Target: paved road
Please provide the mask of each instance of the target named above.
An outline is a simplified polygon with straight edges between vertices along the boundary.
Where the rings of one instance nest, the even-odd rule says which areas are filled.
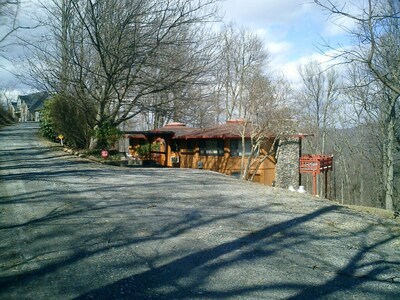
[[[135,169],[100,165],[50,148],[36,138],[37,124],[27,122],[0,130],[0,299],[395,299],[400,297],[400,228],[398,222],[361,213],[322,200],[318,200],[281,190],[244,182],[219,174],[197,170],[169,169]]]

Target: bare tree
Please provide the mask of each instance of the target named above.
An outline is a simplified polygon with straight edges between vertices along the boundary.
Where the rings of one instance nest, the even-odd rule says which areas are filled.
[[[216,0],[141,1],[137,0],[120,1],[116,0],[94,1],[96,0],[82,1],[64,0],[60,3],[55,0],[52,8],[48,8],[49,18],[47,24],[51,31],[52,47],[35,44],[30,45],[36,55],[31,60],[32,76],[48,89],[61,95],[82,109],[94,109],[96,115],[93,125],[94,133],[110,126],[115,127],[141,113],[164,105],[170,98],[154,102],[152,95],[174,90],[177,86],[190,83],[196,83],[213,59],[213,44],[207,39],[203,39],[204,27],[207,22],[214,21]],[[95,148],[99,142],[95,134],[91,141],[90,148]],[[183,52],[187,55],[176,55]]]
[[[249,99],[244,105],[244,109],[245,113],[243,123],[240,132],[242,139],[242,148],[241,173],[242,179],[253,181],[254,177],[259,169],[265,161],[273,156],[277,159],[280,141],[295,133],[297,125],[294,119],[294,111],[289,105],[290,87],[284,79],[280,78],[274,79],[268,78],[262,74],[258,74],[254,79],[251,86],[247,87],[249,94]],[[245,137],[250,136],[250,149],[246,149]]]
[[[246,117],[246,103],[249,99],[250,93],[249,88],[255,78],[267,68],[269,54],[265,49],[262,40],[256,34],[243,29],[237,29],[233,24],[225,26],[221,34],[221,57],[220,64],[215,76],[218,81],[216,88],[216,95],[219,99],[218,103],[223,103],[224,110],[226,115],[225,119],[240,118]]]
[[[332,149],[327,142],[333,139],[334,129],[339,120],[338,108],[340,101],[341,85],[338,73],[334,68],[323,69],[321,65],[316,61],[311,61],[300,66],[298,70],[302,80],[302,85],[297,96],[296,106],[299,113],[299,121],[302,131],[313,135],[304,140],[303,147],[304,153],[325,154],[332,154]],[[321,195],[323,192],[323,186],[320,181],[320,177],[317,177],[317,189]],[[303,185],[308,186],[312,184],[309,176],[303,176]]]
[[[22,30],[27,29],[33,29],[36,27],[24,23],[21,17],[20,11],[22,6],[24,2],[20,0],[0,0],[0,56],[9,59],[8,55],[6,55],[10,47],[14,46],[18,46],[18,38],[17,34]]]
[[[7,38],[8,38],[16,31],[20,28],[17,22],[17,17],[19,9],[20,1],[18,0],[0,0],[0,54],[3,55],[2,53],[5,46],[4,44]]]
[[[400,2],[393,0],[382,0],[374,1],[370,0],[364,1],[362,6],[358,7],[358,12],[353,13],[346,10],[346,6],[339,6],[331,0],[325,1],[314,0],[315,3],[327,10],[334,16],[351,19],[358,25],[355,29],[347,28],[349,34],[353,37],[354,43],[352,49],[339,50],[337,57],[343,58],[347,62],[353,62],[360,63],[373,75],[373,79],[379,82],[388,90],[387,97],[378,99],[384,107],[385,118],[384,148],[385,150],[383,164],[384,176],[385,204],[387,210],[394,210],[394,153],[396,138],[396,105],[398,105],[400,94],[400,70],[399,66],[400,48],[400,22],[399,18],[400,8]]]
[[[350,82],[349,80],[346,96],[353,109],[353,114],[348,114],[347,118],[354,128],[355,134],[352,135],[348,143],[347,148],[349,149],[353,148],[352,152],[355,157],[359,157],[359,159],[352,157],[352,161],[360,162],[360,167],[352,167],[359,169],[358,172],[362,172],[362,176],[353,176],[352,181],[359,182],[360,196],[363,202],[371,200],[371,205],[380,206],[385,203],[385,161],[386,149],[387,115],[386,106],[387,98],[391,97],[390,91],[386,88],[378,81],[374,81],[373,74],[358,64],[354,64],[350,70]]]
[[[374,117],[373,109],[369,106],[378,103],[374,100],[379,96],[377,89],[371,84],[366,84],[369,80],[361,80],[369,74],[357,67],[359,66],[354,64],[349,67],[347,82],[343,82],[342,102],[343,106],[337,112],[338,117],[336,118],[337,126],[329,131],[329,147],[334,155],[335,159],[335,166],[333,172],[334,176],[333,181],[334,197],[344,203],[359,205],[376,206],[380,207],[382,202],[381,191],[381,186],[378,182],[382,178],[381,174],[382,160],[382,152],[379,146],[381,145],[382,130],[381,123]],[[371,108],[366,111],[365,107]]]
[[[240,119],[236,134],[241,136],[240,150],[241,156],[241,178],[245,180],[252,180],[263,163],[274,154],[278,146],[279,140],[285,133],[285,129],[292,120],[291,110],[287,106],[289,85],[282,79],[268,74],[269,54],[259,36],[243,28],[238,28],[233,24],[229,24],[222,29],[221,36],[220,61],[214,74],[215,82],[214,95],[215,99],[214,106],[215,118],[217,122],[225,120]]]
[[[314,143],[311,147],[311,151],[320,154],[325,154],[326,148],[326,141],[329,129],[333,129],[337,120],[335,116],[336,108],[340,100],[340,85],[337,72],[333,68],[324,71],[317,61],[311,61],[304,65],[300,66],[299,73],[303,82],[303,88],[300,94],[298,105],[302,106],[298,109],[302,112],[302,118],[303,125],[307,131],[314,133],[315,139]]]

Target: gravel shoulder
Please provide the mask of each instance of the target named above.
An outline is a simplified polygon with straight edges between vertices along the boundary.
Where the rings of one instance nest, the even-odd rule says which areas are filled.
[[[400,228],[398,220],[345,207],[328,201],[242,181],[216,173],[191,169],[153,169],[127,168],[104,165],[64,153],[37,138],[37,123],[20,123],[0,130],[0,294],[0,299],[308,299],[391,299],[400,296]]]

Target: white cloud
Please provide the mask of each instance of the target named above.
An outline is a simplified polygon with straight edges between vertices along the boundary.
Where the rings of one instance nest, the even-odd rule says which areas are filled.
[[[233,21],[236,23],[256,32],[265,42],[266,47],[271,55],[271,65],[274,69],[279,70],[293,83],[299,82],[298,68],[300,64],[304,64],[311,60],[315,60],[322,63],[327,63],[331,59],[317,50],[326,41],[335,48],[339,43],[344,45],[348,42],[344,29],[337,26],[337,24],[350,28],[355,25],[347,19],[334,19],[325,11],[324,11],[311,0],[249,0],[245,1],[241,0],[229,0],[224,2],[224,7],[227,11],[225,20],[228,22]],[[352,4],[344,6],[353,12],[357,10],[357,6]],[[346,0],[335,1],[343,4]]]
[[[18,12],[16,25],[24,27],[16,31],[0,44],[0,50],[3,57],[0,57],[0,89],[19,89],[22,93],[28,88],[14,75],[22,70],[17,61],[21,61],[24,57],[25,53],[21,41],[28,40],[38,32],[41,28],[37,28],[37,15],[43,13],[43,9],[40,9],[40,1],[36,0],[31,0],[27,1],[22,1]],[[0,37],[3,37],[5,33],[10,31],[12,23],[10,19],[8,19],[6,24],[0,27]],[[46,0],[42,2],[46,5]]]
[[[230,1],[225,1],[223,6],[226,11],[226,20],[240,23],[250,27],[256,27],[275,23],[286,24],[291,22],[298,17],[298,15],[310,8],[310,6],[305,0],[288,0],[284,1],[280,0],[249,0],[245,1],[241,0],[228,0]]]
[[[4,89],[0,90],[0,101],[1,103],[6,105],[7,106],[14,102],[16,102],[19,95],[21,95],[21,91],[19,89],[7,88],[9,89]]]
[[[279,65],[274,65],[278,70],[283,73],[286,78],[291,83],[293,88],[301,87],[302,83],[302,80],[299,73],[299,67],[308,63],[312,62],[316,62],[320,64],[322,70],[326,70],[335,65],[335,68],[344,72],[345,68],[340,67],[338,60],[333,59],[337,53],[337,51],[343,50],[345,49],[337,49],[335,50],[329,50],[324,53],[315,53],[299,57],[295,60],[283,62],[283,63]]]
[[[9,61],[3,58],[0,58],[0,76],[1,84],[4,85],[4,84],[9,85],[14,81],[14,76],[11,72],[15,70],[14,65]]]
[[[292,43],[286,41],[283,41],[279,42],[267,42],[266,45],[267,48],[270,53],[273,57],[278,57],[283,54],[288,53],[293,47]]]

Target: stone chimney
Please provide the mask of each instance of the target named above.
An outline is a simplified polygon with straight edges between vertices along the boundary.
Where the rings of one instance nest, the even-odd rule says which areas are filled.
[[[297,190],[299,186],[299,160],[300,146],[299,137],[290,137],[286,138],[282,138],[279,142],[278,152],[277,154],[276,173],[275,186],[286,189],[292,187]]]

